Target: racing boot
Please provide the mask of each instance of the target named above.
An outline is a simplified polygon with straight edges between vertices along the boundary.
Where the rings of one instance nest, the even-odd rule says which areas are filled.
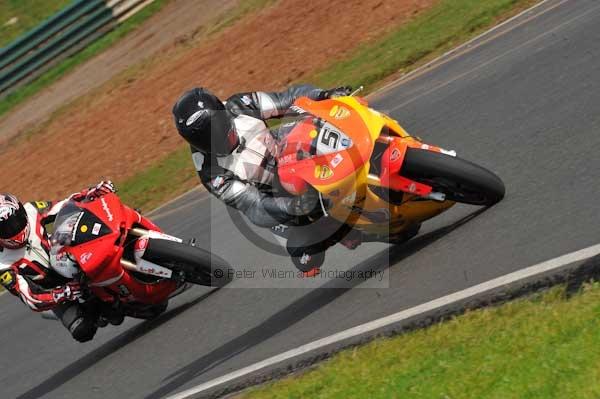
[[[340,240],[340,244],[351,250],[355,249],[362,244],[363,240],[362,233],[359,231],[353,229]]]

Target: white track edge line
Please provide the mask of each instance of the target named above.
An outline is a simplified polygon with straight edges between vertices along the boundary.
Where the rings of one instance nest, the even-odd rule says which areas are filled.
[[[526,268],[469,288],[383,318],[369,322],[299,347],[246,367],[172,396],[167,399],[184,399],[256,371],[322,347],[375,330],[380,328],[435,309],[450,303],[459,301],[489,290],[514,282],[547,272],[553,269],[590,258],[600,253],[600,244]],[[468,48],[471,44],[553,0],[543,0],[538,3],[462,44],[454,48],[371,93],[367,97],[371,97],[393,88],[414,75],[437,64],[441,60],[463,49]],[[477,293],[477,289],[490,284],[491,287]],[[574,259],[564,263],[560,263],[561,260],[568,258]],[[499,283],[497,287],[492,286]],[[183,197],[186,193],[177,198]],[[161,209],[164,205],[155,210]],[[171,200],[168,204],[176,200]]]
[[[421,314],[426,313],[498,288],[560,268],[571,264],[589,259],[600,254],[600,243],[514,272],[439,298],[399,312],[346,330],[298,347],[236,371],[230,373],[169,397],[167,399],[185,399],[202,392],[265,368],[269,367],[320,348],[362,335],[399,322]]]

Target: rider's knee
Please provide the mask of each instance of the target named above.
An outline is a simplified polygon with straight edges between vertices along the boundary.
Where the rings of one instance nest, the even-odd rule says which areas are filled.
[[[86,342],[92,340],[97,330],[96,317],[95,317],[87,312],[78,304],[72,304],[66,308],[62,314],[61,319],[62,323],[69,331],[74,339],[80,342]]]
[[[73,338],[79,342],[86,342],[92,340],[95,335],[97,328],[95,321],[90,320],[83,317],[81,317],[74,322],[69,329],[71,333]]]

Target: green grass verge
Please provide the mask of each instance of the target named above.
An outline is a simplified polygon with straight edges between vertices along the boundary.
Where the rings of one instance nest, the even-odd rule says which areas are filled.
[[[494,24],[498,19],[505,18],[536,2],[535,0],[441,0],[437,5],[414,20],[376,41],[362,46],[344,60],[334,63],[313,76],[302,80],[316,83],[322,87],[350,84],[356,86],[373,84],[403,69],[414,68],[417,64],[467,40]],[[197,179],[192,171],[191,162],[188,150],[179,149],[153,167],[119,184],[126,193],[130,184],[140,188],[144,179],[152,180],[156,185],[151,191],[139,190],[134,198],[135,204],[147,208],[173,197],[174,189],[173,181],[179,181],[187,187],[192,186]],[[272,2],[268,0],[251,0],[251,10]],[[170,165],[186,165],[186,170],[180,170]],[[231,23],[225,20],[224,25]]]
[[[425,329],[388,339],[380,339],[357,349],[344,351],[312,370],[244,393],[241,398],[435,398],[446,399],[496,398],[500,399],[517,398],[600,398],[600,285],[595,283],[569,299],[565,299],[564,288],[556,288],[542,295],[509,303],[497,308],[489,308],[471,312],[447,322]]]
[[[189,177],[195,176],[195,171],[192,163],[189,147],[186,145],[166,157],[155,165],[125,181],[118,184],[119,194],[124,202],[133,206],[142,207],[144,211],[149,211],[164,202],[166,198],[173,198],[185,192],[193,187],[197,183]]]
[[[132,31],[157,12],[171,0],[156,0],[110,32],[94,42],[82,51],[60,62],[34,81],[19,88],[0,101],[0,116],[4,114],[33,95],[56,81],[79,65],[93,57],[109,47]]]
[[[6,46],[23,34],[34,28],[43,21],[69,4],[73,0],[4,0],[0,2],[0,47]]]
[[[347,59],[331,66],[313,77],[313,81],[325,87],[336,85],[371,86],[389,75],[409,69],[421,60],[432,54],[436,55],[465,41],[492,25],[502,16],[509,12],[519,10],[536,2],[529,0],[442,0],[430,10],[378,41],[361,46]]]

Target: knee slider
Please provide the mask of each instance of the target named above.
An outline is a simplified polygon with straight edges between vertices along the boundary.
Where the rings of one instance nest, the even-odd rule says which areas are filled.
[[[91,340],[94,336],[97,330],[97,326],[93,317],[85,316],[83,309],[78,304],[74,304],[66,309],[61,317],[63,325],[68,329],[74,339],[80,342],[86,342]]]

